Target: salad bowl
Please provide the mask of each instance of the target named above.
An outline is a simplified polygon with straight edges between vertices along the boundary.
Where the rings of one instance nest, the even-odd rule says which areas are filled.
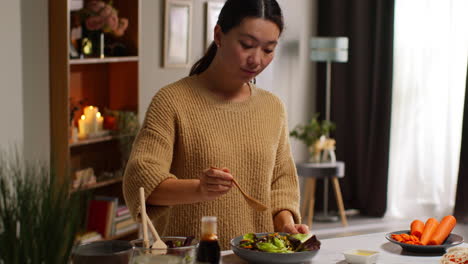
[[[257,263],[264,264],[268,263],[275,264],[286,264],[301,263],[309,261],[317,254],[319,249],[308,250],[304,251],[294,252],[286,252],[282,253],[268,252],[261,251],[244,248],[240,246],[242,240],[243,241],[245,236],[240,236],[231,240],[231,247],[234,253],[241,258],[251,263]],[[255,233],[254,235],[257,237],[264,237],[274,233]],[[283,236],[287,236],[290,234],[284,233],[278,233],[279,235]],[[316,240],[318,247],[321,243]],[[308,237],[312,239],[312,236]]]

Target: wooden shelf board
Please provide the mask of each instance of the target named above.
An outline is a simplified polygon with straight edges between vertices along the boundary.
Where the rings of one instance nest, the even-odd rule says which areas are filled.
[[[117,240],[128,236],[134,234],[138,232],[138,227],[135,228],[135,229],[127,231],[127,232],[117,235],[116,235],[109,237],[103,238],[103,240]]]
[[[84,64],[100,64],[111,63],[128,62],[137,61],[139,60],[138,56],[127,56],[123,57],[115,57],[95,58],[74,59],[70,59],[69,63],[73,65]]]
[[[109,141],[118,138],[118,136],[109,135],[107,136],[100,137],[89,139],[80,140],[77,142],[70,143],[70,147],[77,147],[102,142]]]
[[[70,143],[69,145],[71,148],[76,147],[92,144],[108,141],[121,138],[132,136],[133,135],[125,134],[123,135],[109,135],[95,138],[89,139],[80,140],[77,142]]]
[[[72,192],[88,190],[94,189],[98,188],[103,187],[117,183],[122,182],[123,178],[121,177],[117,178],[111,179],[97,182],[97,183],[86,186],[79,189],[72,188]]]

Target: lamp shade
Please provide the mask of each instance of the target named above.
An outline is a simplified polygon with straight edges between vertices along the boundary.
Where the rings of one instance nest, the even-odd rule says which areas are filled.
[[[310,41],[311,53],[309,58],[313,61],[320,61],[343,62],[348,62],[348,37],[312,37]]]

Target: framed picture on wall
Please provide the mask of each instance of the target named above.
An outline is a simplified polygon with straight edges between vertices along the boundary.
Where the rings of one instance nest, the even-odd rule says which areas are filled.
[[[192,2],[189,0],[165,0],[165,5],[164,42],[163,47],[164,45],[163,67],[167,68],[176,67],[190,67],[191,43],[191,32],[192,6]]]
[[[221,10],[224,5],[224,2],[216,1],[208,1],[206,4],[206,28],[205,49],[209,47],[213,40],[214,30]]]

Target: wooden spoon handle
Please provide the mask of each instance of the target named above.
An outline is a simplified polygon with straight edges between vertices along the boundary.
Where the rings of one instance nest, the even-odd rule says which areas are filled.
[[[148,218],[146,214],[146,204],[145,199],[144,188],[142,187],[141,186],[139,190],[140,192],[140,204],[141,209],[140,213],[142,221],[143,231],[143,245],[145,248],[149,248],[148,230],[147,225],[147,220]]]
[[[156,241],[161,240],[161,239],[158,234],[150,218],[146,215],[147,219],[148,225],[153,236],[155,242]]]
[[[243,195],[245,197],[251,198],[250,197],[247,193],[246,193],[235,179],[233,179],[233,182],[239,190]]]
[[[239,190],[243,196],[246,200],[248,204],[256,210],[259,211],[263,211],[268,209],[268,207],[245,192],[237,181],[237,180],[233,178],[233,180],[232,180],[234,184]],[[221,169],[211,166],[211,169],[214,169],[221,170]]]

